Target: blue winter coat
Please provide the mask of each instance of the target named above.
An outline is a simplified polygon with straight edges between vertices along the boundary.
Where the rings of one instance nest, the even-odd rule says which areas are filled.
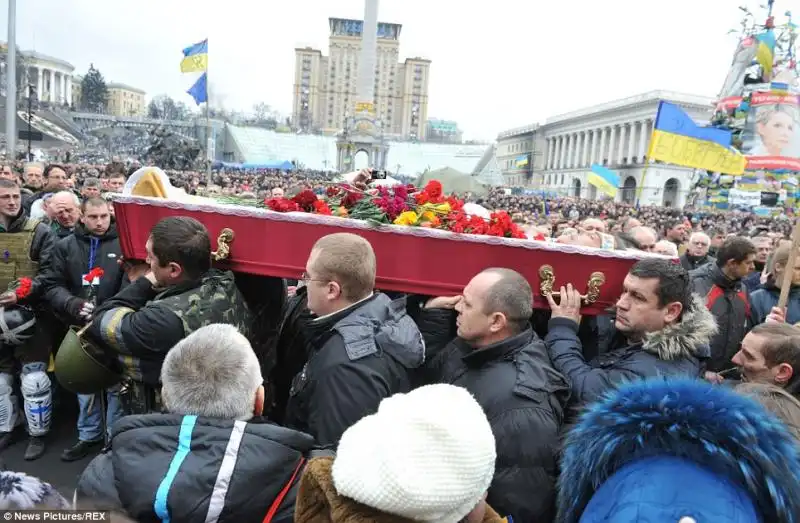
[[[762,288],[754,292],[750,296],[752,324],[756,325],[764,323],[772,308],[777,306],[781,289],[775,286],[774,281],[769,280]],[[787,323],[794,324],[800,322],[800,286],[792,286],[789,292],[789,296],[787,304],[786,317]]]

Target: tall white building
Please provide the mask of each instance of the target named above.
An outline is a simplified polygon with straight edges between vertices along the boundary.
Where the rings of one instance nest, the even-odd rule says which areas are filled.
[[[712,114],[713,98],[665,91],[653,91],[647,93],[586,108],[549,118],[543,125],[536,124],[502,132],[498,137],[497,158],[508,186],[527,186],[561,194],[593,199],[599,197],[596,189],[585,181],[592,164],[596,163],[607,167],[620,174],[620,187],[616,199],[633,204],[639,192],[641,205],[683,206],[695,176],[693,169],[653,162],[644,168],[646,154],[659,102],[663,100],[678,105],[700,125],[707,125]]]
[[[363,28],[363,20],[330,18],[329,56],[323,55],[322,51],[311,48],[297,48],[293,100],[293,121],[296,127],[306,131],[321,130],[326,133],[334,133],[343,128],[345,117],[353,115],[358,91],[358,77]],[[430,60],[417,57],[399,61],[399,36],[402,28],[400,24],[378,23],[372,101],[375,106],[376,118],[382,122],[385,133],[399,138],[424,140],[428,113],[428,93]]]

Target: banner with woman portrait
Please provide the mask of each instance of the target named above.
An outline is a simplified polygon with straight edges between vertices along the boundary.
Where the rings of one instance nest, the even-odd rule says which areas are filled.
[[[756,170],[779,171],[783,170],[800,171],[800,106],[797,95],[771,92],[755,92],[751,94],[750,106],[742,136],[742,153],[748,157],[747,170]]]

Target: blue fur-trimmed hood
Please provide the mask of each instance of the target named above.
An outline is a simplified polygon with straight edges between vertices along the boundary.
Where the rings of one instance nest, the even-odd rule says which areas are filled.
[[[594,494],[602,484],[623,467],[641,459],[659,456],[676,456],[692,462],[728,480],[750,496],[764,522],[800,523],[800,447],[783,424],[753,401],[723,387],[713,386],[698,380],[654,378],[622,386],[588,408],[566,438],[559,482],[557,522],[562,523],[577,523]]]

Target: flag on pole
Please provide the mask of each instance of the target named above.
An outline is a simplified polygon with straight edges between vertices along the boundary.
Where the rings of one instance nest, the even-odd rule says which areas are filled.
[[[745,156],[731,146],[732,135],[730,131],[709,127],[700,127],[678,106],[661,100],[658,110],[649,147],[648,160],[657,160],[676,165],[733,175],[743,175],[747,161]]]
[[[587,177],[588,184],[595,186],[597,189],[611,197],[615,197],[618,190],[620,180],[619,176],[616,172],[597,164],[593,164],[591,167],[591,171]]]
[[[207,73],[203,73],[200,77],[195,83],[187,92],[187,93],[193,97],[197,105],[208,102],[207,75]]]
[[[207,71],[208,65],[208,38],[200,42],[185,48],[183,51],[184,58],[181,62],[181,72],[185,73],[194,72],[203,72]]]

